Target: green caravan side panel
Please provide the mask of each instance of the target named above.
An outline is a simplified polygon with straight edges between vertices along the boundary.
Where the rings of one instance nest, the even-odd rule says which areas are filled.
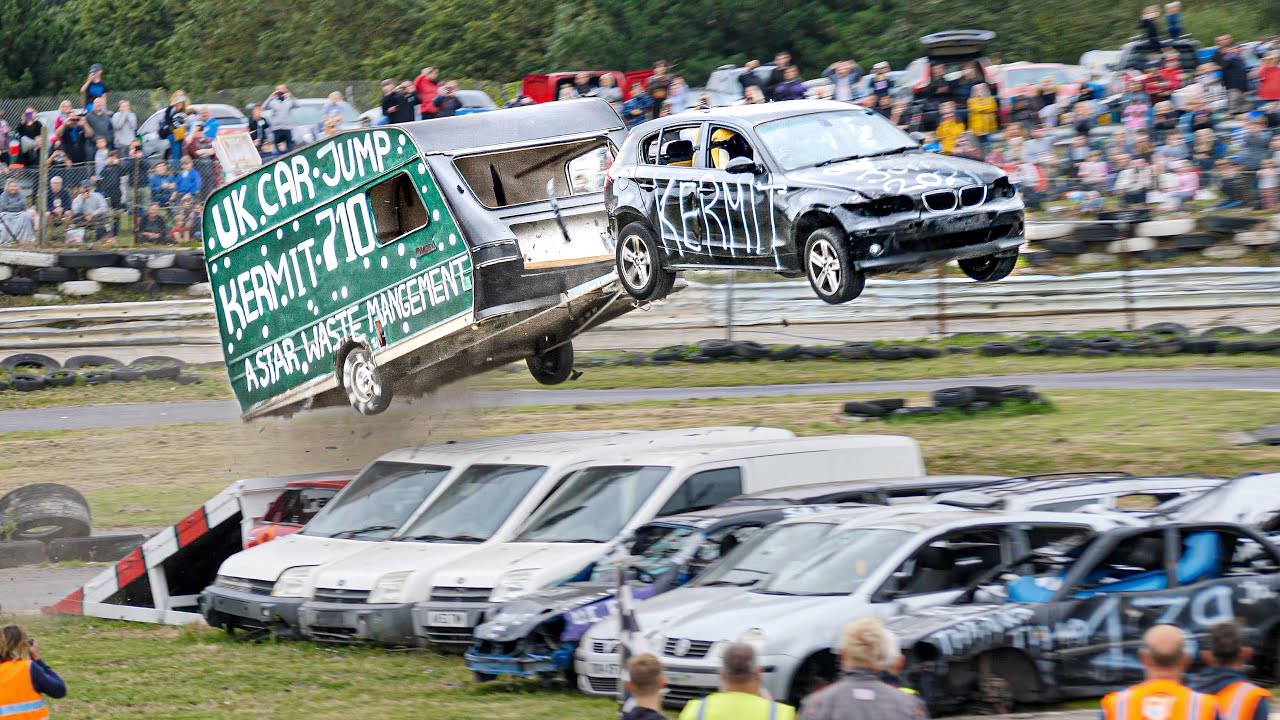
[[[368,345],[376,356],[394,351],[400,343],[428,341],[432,328],[473,312],[472,263],[461,233],[435,181],[408,134],[394,127],[348,132],[307,147],[216,190],[207,202],[203,220],[208,270],[230,382],[244,413],[274,399],[285,403],[306,397],[334,373],[334,355],[344,341],[354,338]],[[370,189],[404,174],[426,207],[426,224],[402,236],[380,241]]]

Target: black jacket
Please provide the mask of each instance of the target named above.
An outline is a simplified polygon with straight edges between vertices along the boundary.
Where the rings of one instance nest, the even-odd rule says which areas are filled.
[[[257,144],[271,141],[270,128],[269,121],[265,117],[261,118],[250,118],[248,128],[252,140]]]
[[[1206,669],[1202,672],[1188,678],[1187,685],[1198,692],[1215,695],[1230,685],[1242,681],[1248,682],[1249,678],[1241,671],[1228,668],[1215,668]],[[1267,720],[1269,716],[1269,702],[1262,700],[1258,705],[1252,718],[1236,718],[1228,717],[1225,708],[1220,708],[1219,716],[1226,720]]]
[[[1221,68],[1223,84],[1226,89],[1248,92],[1250,85],[1247,68],[1241,55],[1237,53],[1226,54],[1219,50],[1213,55],[1213,62]]]
[[[455,115],[462,105],[461,101],[454,95],[446,95],[442,94],[436,96],[435,103],[438,109],[437,117],[450,117]]]
[[[393,92],[384,96],[382,100],[382,112],[390,124],[399,124],[413,121],[415,109],[418,103],[416,97]]]

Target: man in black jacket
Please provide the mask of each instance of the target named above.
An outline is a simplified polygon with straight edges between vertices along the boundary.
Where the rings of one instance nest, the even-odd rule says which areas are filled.
[[[383,84],[382,113],[387,119],[388,124],[398,124],[412,122],[415,118],[415,112],[416,94],[411,84],[404,82],[397,84],[390,80],[385,80]]]
[[[1250,87],[1248,70],[1240,48],[1234,45],[1231,35],[1220,35],[1215,39],[1216,49],[1211,60],[1220,68],[1223,84],[1228,93],[1230,113],[1246,112],[1249,108],[1248,98]]]
[[[775,88],[786,80],[786,69],[792,66],[792,59],[791,54],[787,51],[780,51],[775,54],[774,65],[770,75],[769,81],[765,89],[767,97],[772,100]]]

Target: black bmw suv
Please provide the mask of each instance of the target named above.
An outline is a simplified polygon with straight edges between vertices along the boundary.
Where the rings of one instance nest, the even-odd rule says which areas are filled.
[[[843,102],[801,100],[691,112],[650,121],[632,130],[609,171],[605,194],[619,277],[627,292],[640,301],[661,298],[671,290],[678,269],[743,269],[807,276],[817,296],[832,305],[849,301],[861,294],[867,275],[919,269],[956,259],[967,276],[982,282],[1000,280],[1013,272],[1024,237],[1023,200],[1002,169],[974,160],[923,152],[916,141],[873,111]]]

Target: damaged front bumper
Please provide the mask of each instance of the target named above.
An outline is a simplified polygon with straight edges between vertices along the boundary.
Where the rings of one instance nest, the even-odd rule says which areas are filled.
[[[573,654],[575,645],[569,644],[562,647],[541,652],[531,652],[523,648],[523,642],[510,643],[518,646],[511,652],[494,652],[495,648],[488,648],[493,643],[479,643],[463,655],[468,669],[479,675],[500,676],[513,676],[527,678],[553,676],[573,667]]]
[[[303,636],[316,641],[335,643],[371,643],[401,647],[411,647],[418,644],[415,635],[412,615],[413,605],[409,603],[388,605],[350,604],[308,601],[298,610],[298,619]]]
[[[298,631],[298,612],[305,599],[300,597],[278,597],[253,593],[214,585],[207,588],[199,596],[200,611],[208,624],[215,627],[253,631],[268,631],[282,638],[298,639],[302,636]]]
[[[997,203],[988,203],[979,209],[941,213],[913,212],[898,213],[881,218],[867,217],[845,207],[837,211],[854,255],[856,269],[872,274],[899,271],[915,271],[954,260],[1015,253],[1025,241],[1023,204],[1015,198]]]

